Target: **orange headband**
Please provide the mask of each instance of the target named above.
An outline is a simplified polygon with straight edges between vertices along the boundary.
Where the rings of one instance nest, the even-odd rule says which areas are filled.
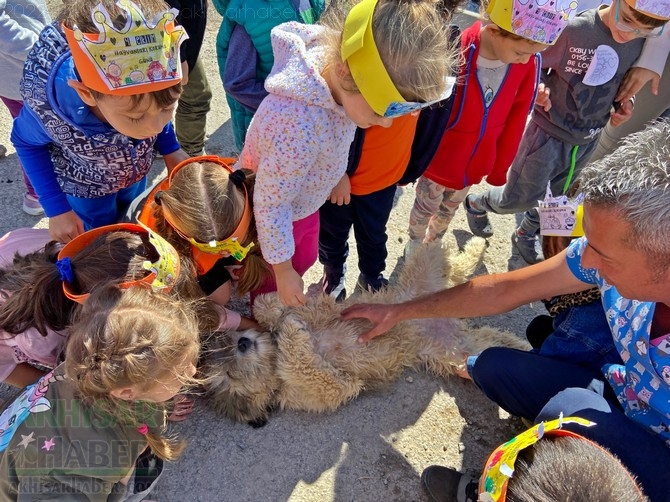
[[[185,235],[171,222],[165,217],[165,221],[178,233],[195,247],[201,251],[212,254],[222,251],[227,251],[240,262],[254,245],[254,242],[245,247],[241,244],[247,233],[251,220],[252,214],[249,195],[246,186],[244,186],[245,206],[242,216],[235,230],[228,236],[220,240],[214,240],[207,243],[202,243],[197,241],[193,238]],[[224,168],[229,174],[233,174],[234,170],[228,165],[235,162],[235,159],[229,158],[223,158],[216,156],[199,156],[190,158],[178,164],[172,171],[167,180],[167,190],[171,185],[172,181],[177,172],[185,166],[197,162],[212,162]]]
[[[147,261],[142,266],[151,273],[141,279],[119,283],[119,288],[126,289],[139,284],[145,284],[151,286],[155,290],[170,291],[175,283],[180,271],[180,260],[177,252],[167,241],[151,230],[141,225],[129,223],[120,223],[93,229],[83,233],[73,239],[62,248],[58,255],[58,260],[56,264],[63,282],[63,291],[66,297],[78,303],[83,304],[91,293],[77,293],[71,288],[74,281],[74,274],[71,267],[70,258],[75,256],[91,244],[94,240],[103,235],[119,231],[125,231],[142,235],[148,235],[150,242],[154,247],[159,256],[158,260],[154,263]]]

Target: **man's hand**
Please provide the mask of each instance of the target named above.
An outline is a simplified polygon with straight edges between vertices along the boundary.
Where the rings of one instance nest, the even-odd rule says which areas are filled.
[[[642,67],[634,67],[629,70],[619,88],[615,101],[620,102],[625,102],[634,96],[643,88],[646,83],[650,81],[652,95],[657,95],[661,76],[655,72]]]
[[[538,83],[538,90],[535,105],[543,108],[546,113],[551,109],[552,104],[550,98],[550,89],[546,87],[544,83]]]
[[[49,218],[49,233],[52,239],[60,242],[64,244],[68,242],[84,232],[84,225],[81,219],[71,210],[68,212]]]
[[[331,192],[329,199],[331,203],[336,204],[340,206],[349,204],[351,199],[351,186],[349,176],[345,174]]]
[[[358,343],[365,343],[378,336],[383,334],[397,324],[397,320],[394,317],[394,313],[398,306],[394,305],[370,304],[357,304],[344,309],[341,313],[342,319],[347,320],[358,318],[366,319],[372,323],[373,327],[372,329],[360,335],[358,339]]]

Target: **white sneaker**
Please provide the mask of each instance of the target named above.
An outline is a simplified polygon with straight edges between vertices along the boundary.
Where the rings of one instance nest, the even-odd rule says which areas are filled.
[[[33,216],[38,216],[44,214],[44,211],[42,207],[37,198],[25,192],[23,199],[22,209],[26,213]]]

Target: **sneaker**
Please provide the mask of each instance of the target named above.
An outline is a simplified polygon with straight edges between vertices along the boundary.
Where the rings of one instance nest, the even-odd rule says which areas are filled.
[[[374,293],[379,291],[385,287],[389,284],[388,280],[381,274],[377,277],[371,281],[368,277],[361,273],[358,278],[356,288],[357,290],[366,291]]]
[[[493,231],[492,226],[488,217],[488,213],[485,211],[478,211],[470,207],[469,199],[470,195],[467,195],[463,202],[463,205],[466,211],[467,220],[470,230],[473,235],[485,238],[493,237]]]
[[[7,153],[7,149],[4,145],[0,145],[0,158],[1,158],[5,157]]]
[[[22,210],[26,213],[30,215],[36,216],[44,214],[44,210],[38,200],[38,198],[27,193],[25,193],[23,199]]]
[[[414,239],[410,239],[407,243],[404,248],[403,257],[406,262],[418,249],[420,249],[423,244],[422,240]]]
[[[341,273],[333,272],[328,272],[324,269],[324,274],[322,278],[322,285],[324,294],[328,295],[334,298],[336,302],[341,302],[345,300],[346,296],[345,280],[346,266]]]
[[[522,259],[528,264],[532,265],[540,262],[544,260],[540,242],[536,235],[526,236],[525,234],[521,234],[516,230],[512,235],[512,243],[517,249]]]
[[[477,502],[478,498],[478,481],[467,475],[450,468],[434,465],[427,468],[422,472],[421,477],[422,484],[431,501],[438,502]]]

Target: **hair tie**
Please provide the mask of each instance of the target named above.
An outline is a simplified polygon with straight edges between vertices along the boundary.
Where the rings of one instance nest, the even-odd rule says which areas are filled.
[[[229,176],[229,178],[237,188],[241,188],[244,186],[244,182],[246,178],[245,174],[242,170],[238,169],[238,170],[232,172]]]
[[[158,205],[162,205],[162,203],[161,199],[164,191],[160,190],[156,192],[154,196],[154,202]]]
[[[68,256],[57,261],[55,264],[58,270],[61,281],[71,283],[75,280],[70,258]]]
[[[148,427],[146,423],[144,423],[137,427],[137,431],[141,434],[145,436],[147,435],[149,431]]]

